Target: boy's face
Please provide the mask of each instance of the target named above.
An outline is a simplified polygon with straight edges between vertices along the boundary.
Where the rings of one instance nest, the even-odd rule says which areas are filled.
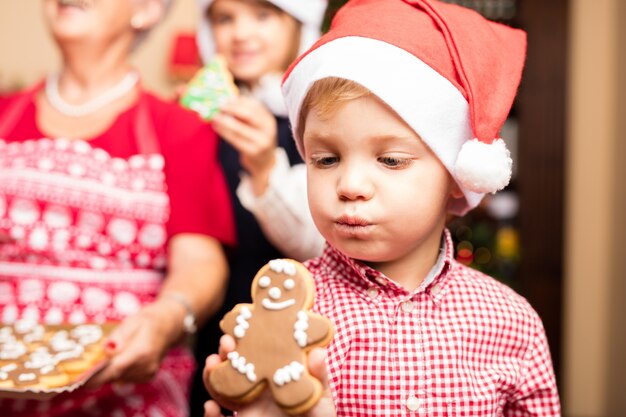
[[[366,262],[384,272],[385,266],[400,266],[399,262],[435,256],[439,247],[442,230],[445,224],[447,202],[451,195],[460,195],[447,170],[413,130],[380,100],[372,95],[347,102],[327,117],[320,118],[313,108],[306,117],[303,140],[307,166],[309,202],[314,221],[324,237],[335,247],[350,257]]]
[[[225,56],[229,69],[236,79],[253,87],[261,77],[269,73],[282,73],[288,65],[295,51],[295,43],[298,38],[299,25],[295,19],[267,3],[260,1],[236,0],[216,0],[208,10],[217,51]]]

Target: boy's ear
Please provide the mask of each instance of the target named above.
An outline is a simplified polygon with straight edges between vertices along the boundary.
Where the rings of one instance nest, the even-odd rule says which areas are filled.
[[[140,0],[135,2],[135,9],[131,21],[131,26],[138,31],[143,31],[151,29],[154,26],[163,18],[165,11],[165,6],[163,0]]]
[[[447,204],[447,208],[448,212],[453,211],[453,208],[465,205],[458,201],[464,199],[465,197],[460,187],[450,174],[450,188],[448,200]],[[447,220],[450,221],[450,219]]]
[[[451,178],[451,186],[450,195],[453,199],[457,199],[464,198],[464,196],[463,192],[458,184],[455,180]]]

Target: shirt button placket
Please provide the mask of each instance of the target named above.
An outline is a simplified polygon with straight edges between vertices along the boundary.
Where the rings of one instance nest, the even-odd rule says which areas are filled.
[[[414,412],[420,410],[421,402],[418,398],[413,395],[411,395],[407,398],[406,403],[406,408],[410,411]]]
[[[374,299],[378,297],[379,293],[380,292],[378,288],[374,286],[368,288],[367,293],[370,298]]]

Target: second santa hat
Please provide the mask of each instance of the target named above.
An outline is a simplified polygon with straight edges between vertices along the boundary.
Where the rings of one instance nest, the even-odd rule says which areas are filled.
[[[498,134],[511,108],[520,80],[525,58],[526,36],[523,31],[486,20],[477,13],[463,7],[432,0],[352,0],[337,13],[328,33],[294,63],[285,76],[283,88],[289,110],[290,121],[296,133],[301,104],[313,82],[328,77],[345,78],[361,84],[386,103],[419,134],[447,168],[464,192],[465,200],[450,209],[457,214],[462,214],[477,205],[485,194],[503,189],[510,181],[512,161],[503,140],[498,138]],[[300,151],[302,138],[296,137]]]

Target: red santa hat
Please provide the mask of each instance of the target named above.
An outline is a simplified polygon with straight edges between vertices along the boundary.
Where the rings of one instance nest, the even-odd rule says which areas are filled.
[[[328,76],[351,80],[365,87],[392,108],[423,140],[439,158],[461,188],[466,198],[449,209],[456,214],[462,214],[478,205],[485,193],[493,193],[505,187],[510,181],[512,160],[503,140],[497,136],[511,108],[521,77],[526,48],[526,36],[523,31],[486,20],[477,13],[466,8],[433,0],[351,0],[337,14],[328,33],[294,63],[285,75],[283,89],[298,147],[302,153],[302,138],[297,137],[298,117],[303,100],[313,83]]]

